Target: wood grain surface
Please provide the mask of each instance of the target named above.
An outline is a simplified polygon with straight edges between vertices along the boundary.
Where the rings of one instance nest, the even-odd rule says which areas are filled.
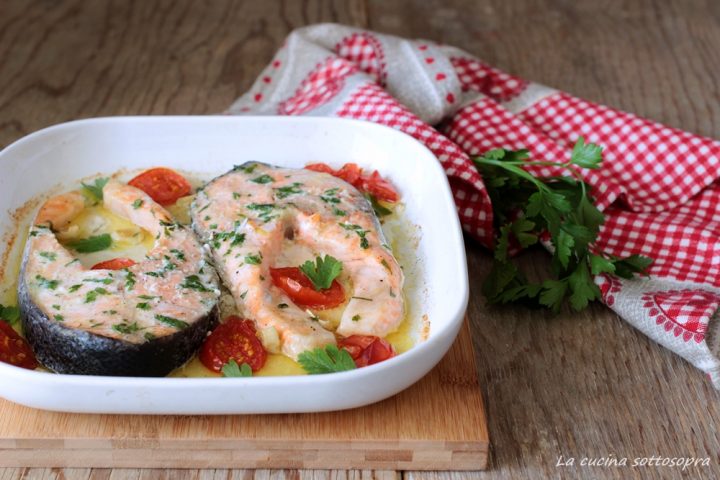
[[[488,437],[484,407],[477,377],[469,324],[465,321],[456,341],[441,362],[419,382],[395,396],[364,408],[333,412],[307,414],[199,416],[79,415],[35,410],[0,399],[0,466],[166,467],[171,465],[183,468],[213,467],[298,468],[364,468],[442,470],[478,470],[487,465]]]
[[[301,1],[211,2],[175,1],[0,1],[0,147],[40,127],[71,119],[99,115],[181,113],[201,114],[220,111],[248,87],[290,29],[315,22],[334,21],[412,37],[421,37],[459,46],[509,72],[706,136],[720,137],[720,96],[716,73],[720,71],[720,2],[713,0],[466,0],[416,1],[359,0],[352,2]],[[702,375],[685,362],[651,342],[599,304],[580,314],[565,312],[555,317],[517,308],[488,308],[478,294],[471,296],[469,312],[477,355],[479,379],[485,390],[492,441],[491,471],[450,474],[401,472],[411,479],[521,478],[720,478],[720,399]],[[8,469],[0,472],[0,479],[33,478],[345,478],[394,477],[399,473],[346,471],[74,470]],[[610,468],[578,466],[582,456],[621,456],[709,457],[711,466],[691,468]],[[478,285],[490,267],[486,252],[470,241],[467,245],[471,282]],[[544,269],[545,254],[538,252],[524,259],[529,270]],[[556,467],[558,456],[578,458],[575,467]]]

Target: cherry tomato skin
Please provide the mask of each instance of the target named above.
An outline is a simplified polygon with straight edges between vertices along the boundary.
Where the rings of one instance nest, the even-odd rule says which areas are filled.
[[[265,365],[267,354],[258,336],[253,322],[236,316],[230,316],[208,336],[200,351],[199,358],[205,367],[216,372],[221,372],[223,366],[234,359],[239,366],[246,362],[255,373]]]
[[[362,169],[356,164],[352,163],[344,164],[342,168],[336,172],[336,176],[344,180],[362,191],[363,186]]]
[[[353,335],[343,339],[338,342],[338,347],[346,349],[355,362],[358,368],[378,363],[386,360],[395,356],[396,354],[392,346],[385,340],[379,337],[362,335]]]
[[[335,170],[330,167],[329,165],[322,163],[316,163],[314,164],[309,164],[305,166],[305,170],[306,169],[322,173],[327,173],[333,175],[335,175]]]
[[[33,352],[26,340],[19,335],[8,323],[0,320],[0,361],[23,368],[33,370],[38,367],[38,363]]]
[[[271,268],[270,272],[272,279],[274,285],[284,291],[296,305],[303,307],[320,310],[329,309],[339,306],[345,301],[345,294],[341,285],[335,279],[329,288],[321,291],[316,290],[313,284],[301,270],[297,267],[286,267],[284,268]]]
[[[128,182],[128,184],[141,190],[148,194],[153,200],[162,205],[170,205],[176,202],[180,198],[191,193],[192,187],[188,181],[180,174],[171,169],[159,167],[148,170],[138,175]]]
[[[120,257],[97,263],[90,268],[93,270],[103,269],[112,270],[119,270],[124,268],[128,268],[136,264],[136,262],[128,258]]]
[[[351,163],[346,164],[338,170],[335,170],[326,164],[321,163],[309,164],[304,168],[314,171],[330,174],[343,180],[349,183],[362,192],[370,193],[378,199],[393,203],[399,201],[399,196],[397,192],[390,182],[384,179],[377,170],[368,176],[363,176],[363,171],[357,164]]]
[[[374,171],[372,175],[364,180],[363,190],[375,196],[377,199],[393,203],[399,201],[399,196],[392,185],[380,175],[378,171]]]

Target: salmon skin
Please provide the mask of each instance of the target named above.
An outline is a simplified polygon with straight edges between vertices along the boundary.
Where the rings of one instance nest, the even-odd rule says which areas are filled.
[[[217,323],[217,305],[220,293],[218,277],[202,245],[190,230],[176,223],[168,212],[141,190],[110,180],[103,189],[105,208],[147,230],[155,237],[155,243],[143,261],[123,270],[89,270],[81,264],[71,251],[60,244],[52,228],[69,222],[69,211],[77,213],[84,207],[75,195],[65,194],[48,200],[37,215],[24,251],[18,289],[18,300],[25,335],[42,365],[57,373],[121,376],[164,376],[190,359],[200,347],[207,333]]]
[[[392,254],[370,203],[356,188],[340,179],[327,174],[303,169],[281,168],[250,161],[215,179],[198,192],[191,208],[193,228],[211,252],[216,269],[233,296],[241,315],[256,322],[259,329],[274,328],[278,334],[283,354],[296,360],[302,352],[336,342],[336,336],[373,335],[384,337],[398,328],[404,316],[402,269]],[[321,323],[313,313],[294,304],[284,292],[272,284],[269,268],[294,267],[322,255],[330,255],[343,262],[342,280],[349,288],[339,324],[333,327]]]

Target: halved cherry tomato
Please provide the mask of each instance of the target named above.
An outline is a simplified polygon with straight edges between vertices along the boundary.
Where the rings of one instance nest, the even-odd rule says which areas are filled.
[[[94,270],[101,269],[114,270],[118,270],[130,267],[136,264],[136,262],[128,258],[120,257],[97,263],[90,268]]]
[[[0,361],[23,368],[33,370],[38,367],[38,363],[33,352],[26,340],[21,337],[8,323],[0,320]]]
[[[306,165],[305,168],[314,171],[331,174],[351,184],[362,192],[370,193],[379,200],[390,202],[397,202],[399,199],[399,195],[391,184],[381,176],[376,169],[370,176],[363,175],[363,171],[357,164],[351,163],[346,164],[338,170],[335,170],[327,164],[320,163]]]
[[[142,190],[146,193],[154,200],[162,205],[170,205],[176,202],[180,198],[187,195],[191,192],[192,188],[189,182],[181,175],[173,170],[166,168],[153,168],[142,173],[130,180],[128,184]]]
[[[309,308],[322,310],[336,307],[343,303],[345,299],[344,291],[341,285],[335,279],[329,288],[324,290],[318,291],[304,273],[297,267],[286,267],[284,268],[270,268],[270,272],[274,285],[284,291],[296,305]]]
[[[234,359],[239,366],[246,362],[255,373],[262,368],[266,362],[267,354],[257,334],[254,323],[249,320],[244,320],[237,316],[230,316],[209,335],[201,349],[199,357],[204,366],[216,372],[220,372],[225,364]]]
[[[377,336],[353,335],[343,339],[338,342],[338,347],[346,349],[355,362],[357,367],[363,367],[384,361],[395,356],[396,354],[392,346],[385,340]]]

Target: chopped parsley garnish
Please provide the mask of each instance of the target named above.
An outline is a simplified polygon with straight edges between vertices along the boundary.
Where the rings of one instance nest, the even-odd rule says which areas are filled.
[[[70,286],[68,290],[70,294],[75,292],[83,286],[80,284],[75,284],[71,286]]]
[[[289,306],[289,305],[285,303],[281,303],[277,305],[278,308],[283,309],[288,308]]]
[[[15,324],[20,318],[20,314],[19,310],[17,306],[5,306],[0,303],[0,321],[4,321],[11,325]]]
[[[249,210],[258,212],[258,218],[266,223],[273,219],[277,217],[277,215],[271,215],[275,208],[275,204],[262,204],[252,203],[245,207]]]
[[[178,329],[184,329],[190,326],[188,323],[178,319],[160,314],[156,314],[155,319],[162,323]]]
[[[104,234],[83,239],[76,240],[68,243],[67,246],[75,250],[80,253],[91,253],[101,251],[110,248],[112,244],[112,239],[111,234]]]
[[[138,332],[141,328],[135,321],[131,324],[125,322],[122,323],[116,324],[112,326],[112,329],[122,334],[130,334]]]
[[[239,192],[234,192],[233,191],[232,196],[234,200],[239,200],[237,199],[241,198],[241,194],[237,193]]]
[[[81,183],[84,190],[97,200],[99,201],[103,200],[103,190],[104,186],[109,182],[109,178],[99,178],[95,179],[94,183],[90,184]]]
[[[381,261],[381,264],[390,272],[392,272],[392,270],[390,266],[386,260],[386,259],[383,258]]]
[[[144,202],[144,200],[140,199],[136,199],[132,204],[132,208],[134,209],[138,209],[143,206]]]
[[[178,259],[180,261],[184,261],[186,257],[183,251],[176,249],[171,249],[170,252],[174,254],[177,260]]]
[[[211,224],[207,227],[212,230],[216,230],[218,228],[218,224]]]
[[[304,273],[318,291],[330,288],[334,279],[338,277],[341,272],[343,267],[341,262],[328,254],[324,258],[316,257],[315,262],[307,261],[300,266],[300,270]]]
[[[38,285],[42,288],[46,288],[51,290],[55,290],[59,284],[60,282],[57,280],[49,280],[39,275],[36,275],[35,279],[38,283]]]
[[[244,291],[244,292],[240,294],[240,298],[244,300],[245,299],[248,292],[246,291],[248,290]]]
[[[108,285],[114,282],[112,278],[94,279],[90,278],[92,279],[83,279],[83,282],[94,283],[101,283],[105,285]]]
[[[125,288],[129,290],[133,288],[136,282],[136,278],[134,273],[126,269],[125,268],[126,273]]]
[[[156,336],[150,332],[145,332],[144,334],[144,338],[147,340],[152,340],[156,339]]]
[[[257,163],[252,162],[242,165],[238,165],[234,166],[233,170],[236,171],[241,171],[248,174],[254,173],[253,172],[258,165]]]
[[[56,304],[51,306],[53,307],[52,308],[56,310],[60,310],[61,308],[61,306]]]
[[[74,259],[64,265],[66,267],[67,267],[75,263],[79,262],[79,259],[75,258],[77,259]]]
[[[197,275],[192,275],[185,277],[184,282],[180,285],[182,288],[191,289],[201,292],[211,292],[213,291],[205,286]]]
[[[245,256],[244,260],[246,264],[255,265],[260,265],[262,262],[262,255],[263,254],[259,253],[257,255],[251,254],[249,254]]]
[[[225,377],[252,377],[252,368],[246,363],[241,364],[243,365],[238,365],[234,359],[230,359],[221,369],[222,375]]]
[[[150,304],[146,302],[139,302],[141,303],[137,303],[136,307],[137,309],[146,310],[150,310]]]
[[[298,182],[294,182],[293,184],[275,189],[275,196],[280,199],[283,199],[291,195],[300,194],[304,192],[299,187],[303,185],[302,183]]]
[[[346,216],[346,212],[334,206],[333,207],[332,211],[334,215],[339,216]]]
[[[353,231],[357,234],[360,239],[360,247],[364,249],[369,248],[369,243],[365,235],[370,231],[362,229],[359,225],[354,224],[342,223],[338,224],[344,229],[348,231]]]
[[[59,314],[55,314],[53,318],[57,321],[59,322],[63,322],[64,320],[64,316]]]
[[[258,184],[266,184],[274,182],[274,180],[271,176],[267,174],[264,174],[260,176],[250,180],[251,181]]]
[[[357,321],[361,320],[361,316],[357,314],[355,315],[350,319],[354,322],[358,322]]]
[[[146,295],[139,295],[138,298],[145,300],[151,300],[159,298],[158,296]]]
[[[146,275],[157,278],[164,278],[166,272],[164,270],[160,270],[158,271],[151,271],[145,272],[145,276]]]
[[[336,204],[340,203],[340,199],[336,197],[339,190],[339,188],[333,188],[325,191],[320,197],[322,201],[332,204]]]
[[[38,255],[52,262],[56,260],[58,255],[54,252],[50,252],[42,251],[44,252],[39,252]]]
[[[230,241],[229,250],[236,246],[242,245],[245,239],[245,233],[240,233],[236,231],[230,232],[214,232],[210,241],[212,245],[216,250],[220,248],[222,242]]]
[[[299,355],[298,362],[308,374],[323,374],[353,370],[357,368],[350,354],[344,349],[339,349],[334,345],[329,345],[304,352]]]
[[[109,293],[107,290],[101,287],[99,287],[86,293],[85,302],[83,303],[90,303],[94,302],[97,298],[98,296],[103,295],[108,295]]]
[[[163,263],[163,269],[165,272],[172,271],[177,269],[177,265],[173,263],[172,262],[169,256],[164,256]]]

